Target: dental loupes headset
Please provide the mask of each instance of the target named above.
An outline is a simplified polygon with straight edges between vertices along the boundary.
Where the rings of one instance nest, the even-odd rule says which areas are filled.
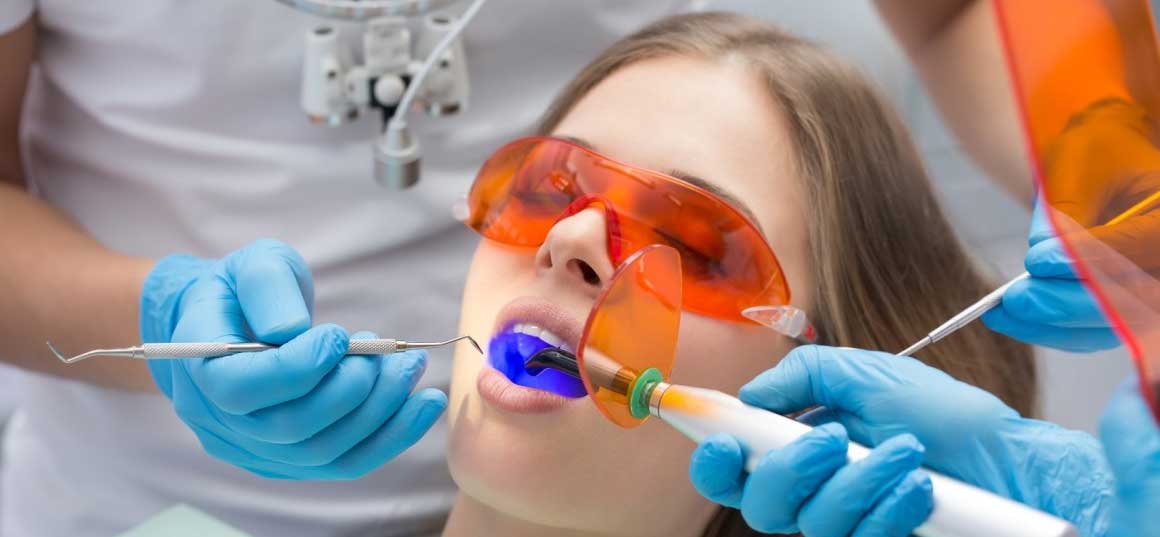
[[[752,472],[761,456],[770,450],[784,447],[810,430],[810,426],[772,412],[745,404],[724,392],[666,382],[675,359],[682,302],[682,280],[681,257],[672,247],[652,244],[628,257],[603,289],[589,315],[575,356],[558,348],[544,349],[530,358],[525,367],[530,373],[549,368],[580,378],[592,400],[603,415],[621,427],[632,428],[655,416],[697,442],[715,433],[728,433],[738,438],[747,448],[746,470]],[[928,520],[914,534],[926,537],[1061,537],[1078,535],[1077,530],[1066,521],[927,469],[933,485],[934,507]],[[847,455],[850,462],[865,458],[870,450],[851,441]]]
[[[337,28],[322,24],[306,33],[302,77],[301,107],[312,123],[334,126],[353,121],[365,110],[382,112],[384,128],[373,148],[375,181],[390,189],[405,189],[417,183],[420,175],[421,147],[405,121],[413,103],[420,102],[429,116],[453,115],[465,109],[469,92],[466,57],[460,36],[486,0],[473,0],[457,18],[437,12],[454,4],[459,0],[277,0],[282,4],[324,18],[367,23],[361,44],[362,64],[351,62],[352,55],[341,46]],[[407,19],[425,15],[425,19],[416,25],[409,25]]]

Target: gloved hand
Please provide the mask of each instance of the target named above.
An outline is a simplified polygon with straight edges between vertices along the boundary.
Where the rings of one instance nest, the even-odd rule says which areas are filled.
[[[1110,277],[1128,276],[1123,284],[1131,286],[1131,272],[1138,268],[1160,278],[1160,251],[1149,238],[1160,236],[1160,199],[1118,224],[1104,223],[1160,191],[1160,151],[1153,140],[1160,138],[1144,107],[1118,98],[1098,101],[1074,117],[1057,137],[1049,142],[1043,158],[1045,186],[1033,216],[1025,265],[1032,278],[1011,287],[1004,295],[1002,306],[985,314],[982,319],[992,329],[1022,341],[1074,352],[1088,352],[1116,347],[1120,343],[1092,299],[1079,282],[1070,259],[1047,219],[1045,199],[1062,215],[1056,219],[1071,223],[1064,231],[1073,245],[1079,247],[1088,264]],[[1108,246],[1118,255],[1106,254]]]
[[[800,532],[808,537],[847,536],[906,537],[927,518],[932,508],[932,487],[928,474],[917,469],[922,463],[924,448],[912,435],[904,434],[889,439],[872,450],[865,459],[846,466],[847,432],[838,423],[826,423],[816,428],[784,448],[765,454],[752,474],[746,475],[743,468],[745,452],[736,439],[728,435],[714,435],[704,440],[694,452],[690,466],[690,478],[696,489],[711,501],[738,509],[749,526],[758,531],[783,534]]]
[[[981,319],[990,329],[1021,341],[1071,352],[1090,352],[1117,347],[1120,342],[1093,298],[1076,275],[1073,261],[1063,248],[1061,240],[1055,236],[1045,213],[1045,203],[1040,201],[1033,212],[1028,251],[1024,263],[1031,278],[1016,283],[1005,291],[1000,305],[984,314]]]
[[[1111,509],[1109,537],[1160,537],[1160,429],[1141,396],[1137,379],[1133,376],[1121,384],[1101,417],[1100,437],[1116,479],[1115,498]]]
[[[1043,155],[1044,181],[1043,195],[1052,207],[1139,267],[1160,278],[1160,252],[1149,238],[1160,236],[1160,203],[1157,199],[1137,213],[1114,225],[1107,223],[1125,211],[1160,191],[1160,149],[1156,148],[1160,136],[1154,120],[1143,106],[1123,99],[1110,98],[1095,102],[1073,117],[1061,133],[1049,142]]]
[[[853,440],[880,450],[910,433],[925,447],[924,464],[941,472],[1072,521],[1086,536],[1104,535],[1113,479],[1095,438],[1045,422],[1023,418],[990,393],[961,382],[914,359],[855,349],[806,346],[793,349],[778,365],[742,387],[739,395],[743,402],[785,414],[824,404],[828,409],[828,418],[842,423]],[[843,528],[858,528],[860,524],[884,526],[880,516],[861,497],[870,491],[897,496],[898,525],[882,533],[903,536],[929,513],[929,498],[906,489],[919,483],[874,488],[880,475],[893,472],[895,478],[910,469],[903,464],[886,465],[852,478],[863,482],[859,487],[827,474],[845,463],[843,449],[818,446],[830,432],[813,431],[792,446],[766,456],[778,464],[748,476],[742,475],[739,451],[719,448],[722,442],[714,438],[698,447],[691,470],[696,488],[711,499],[734,499],[740,494],[743,513],[750,495],[766,505],[753,507],[775,514],[777,523],[796,521],[808,537],[842,534],[827,527],[813,526],[810,520],[839,519]],[[823,495],[827,487],[855,493]],[[803,506],[800,501],[817,491]]]
[[[151,360],[148,365],[161,392],[172,401],[177,415],[192,429],[210,455],[262,476],[287,479],[354,479],[374,470],[419,440],[447,406],[446,396],[438,390],[426,389],[410,395],[427,362],[423,352],[407,352],[386,356],[344,356],[349,341],[346,331],[335,325],[312,326],[313,283],[305,261],[288,245],[261,239],[215,262],[179,255],[162,258],[147,277],[141,298],[141,331],[144,342],[257,341],[282,345],[279,349],[207,359]],[[367,332],[352,337],[374,337]]]

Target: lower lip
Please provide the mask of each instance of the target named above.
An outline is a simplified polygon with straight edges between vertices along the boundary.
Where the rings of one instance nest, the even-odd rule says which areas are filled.
[[[477,379],[477,389],[483,399],[499,409],[511,412],[529,414],[550,412],[560,409],[577,400],[568,398],[548,392],[524,387],[514,384],[502,373],[490,367],[484,366]]]

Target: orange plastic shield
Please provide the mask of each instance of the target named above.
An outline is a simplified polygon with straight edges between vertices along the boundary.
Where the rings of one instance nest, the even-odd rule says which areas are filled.
[[[1160,269],[1160,62],[1153,16],[1146,0],[995,0],[996,9],[1039,189],[1051,210],[1046,212],[1077,266],[1076,270],[1133,356],[1140,373],[1142,392],[1160,421]]]
[[[645,420],[633,416],[629,408],[628,396],[637,377],[649,368],[656,368],[664,378],[668,378],[675,359],[680,320],[682,289],[680,256],[674,248],[661,245],[652,245],[635,252],[620,266],[590,312],[580,344],[578,359],[581,377],[588,392],[600,411],[613,422],[623,427],[632,428]]]

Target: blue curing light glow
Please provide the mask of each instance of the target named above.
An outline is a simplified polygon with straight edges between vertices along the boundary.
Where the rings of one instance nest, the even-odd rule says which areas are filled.
[[[530,388],[538,389],[571,398],[580,398],[587,394],[581,381],[568,375],[552,369],[544,369],[532,374],[525,369],[525,362],[537,352],[552,346],[538,337],[505,329],[491,338],[488,348],[487,359],[491,366],[502,373],[515,384]]]

